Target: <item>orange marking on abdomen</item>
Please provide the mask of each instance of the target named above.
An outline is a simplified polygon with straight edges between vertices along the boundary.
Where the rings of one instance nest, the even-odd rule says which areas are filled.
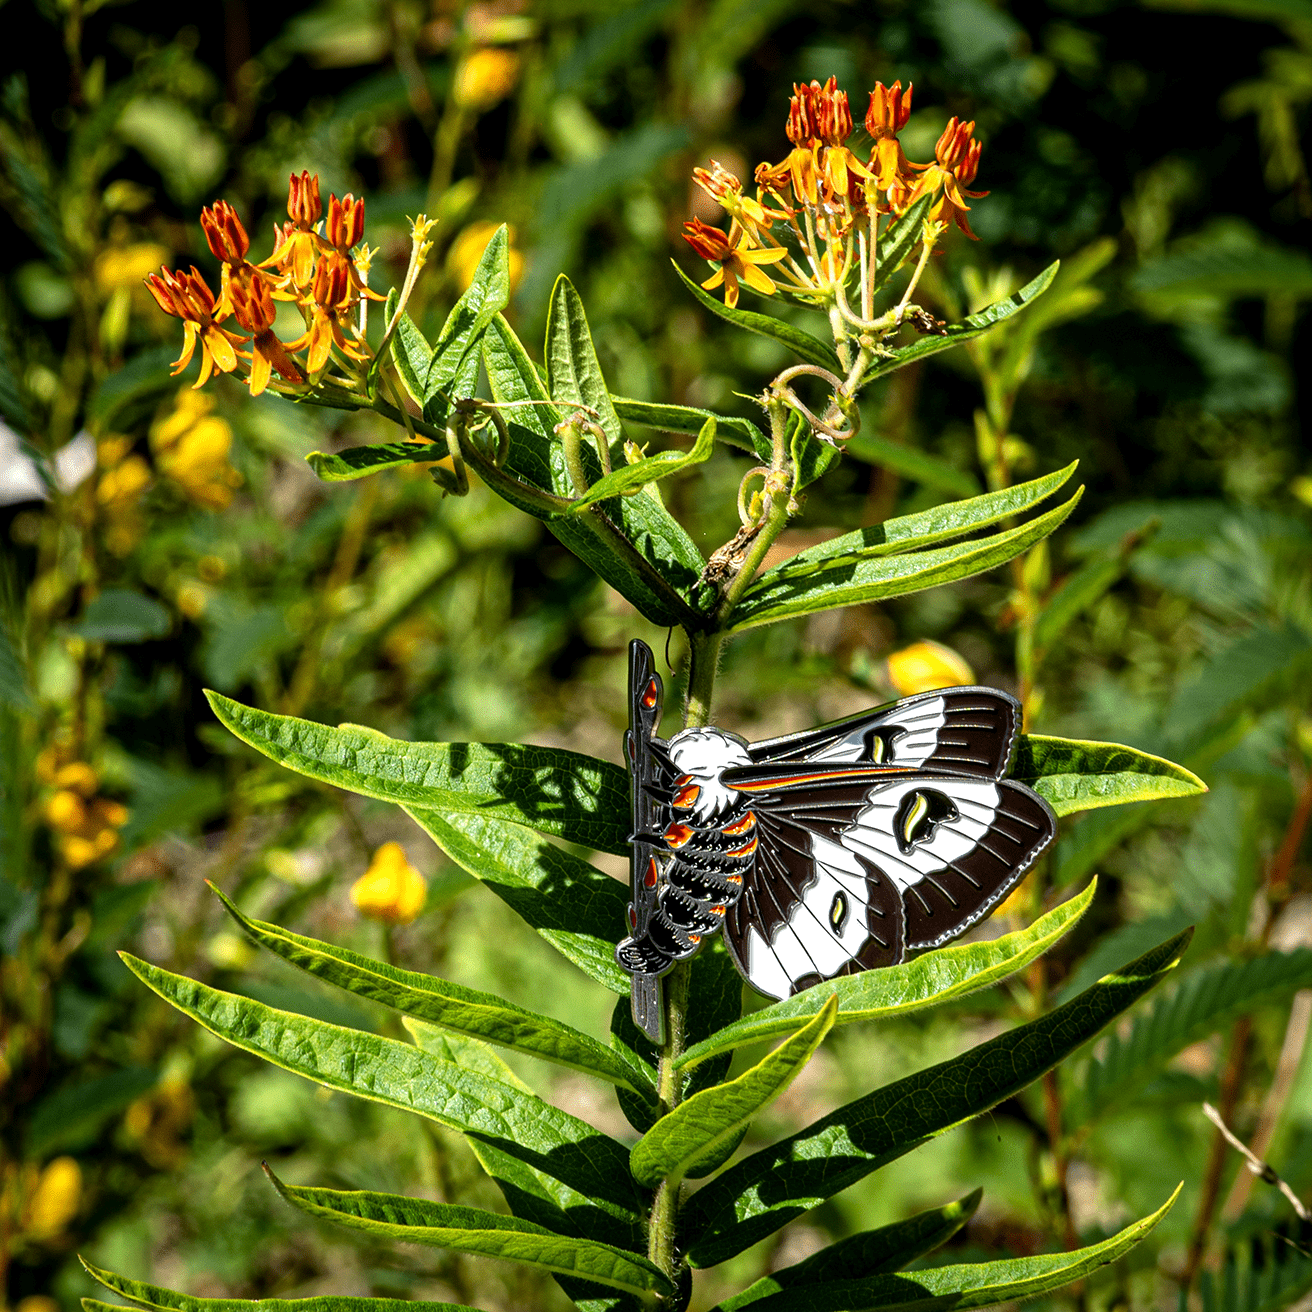
[[[654,858],[649,858],[649,862],[647,870],[644,877],[644,885],[648,888],[655,888],[658,875],[656,863]]]
[[[754,812],[748,811],[741,820],[723,828],[722,831],[726,836],[735,837],[746,832],[755,826],[757,822]]]
[[[672,848],[678,848],[686,844],[693,835],[694,830],[685,824],[676,822],[668,827],[664,834],[665,841]]]
[[[642,697],[642,704],[648,709],[654,708],[657,703],[658,697],[658,693],[655,680],[653,678],[649,683]]]
[[[724,878],[726,883],[733,885],[741,886],[743,882],[742,876],[738,875],[726,875]]]
[[[754,853],[757,848],[759,841],[758,836],[754,835],[749,842],[736,849],[732,849],[726,854],[732,857],[745,857]]]
[[[689,783],[685,786],[681,787],[674,797],[671,804],[674,809],[691,809],[695,804],[700,792],[700,787],[695,784]]]

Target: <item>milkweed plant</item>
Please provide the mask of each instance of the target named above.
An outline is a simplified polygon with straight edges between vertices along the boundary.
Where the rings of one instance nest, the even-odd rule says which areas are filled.
[[[300,404],[373,411],[400,429],[395,441],[309,457],[320,478],[343,482],[423,463],[444,495],[465,495],[473,477],[546,527],[653,625],[680,632],[687,663],[682,726],[708,723],[723,644],[748,629],[921,591],[1023,560],[1073,513],[1081,491],[1044,508],[1072,478],[1074,465],[1022,483],[991,477],[990,491],[831,538],[764,568],[782,529],[804,512],[805,492],[858,434],[861,393],[880,377],[980,337],[1025,311],[1051,288],[1058,266],[956,323],[940,321],[916,297],[942,243],[972,236],[968,219],[981,150],[972,123],[950,119],[928,164],[909,161],[898,139],[911,111],[912,88],[875,86],[864,122],[870,149],[856,151],[848,98],[831,80],[793,88],[784,159],[757,167],[753,188],[716,163],[693,177],[725,211],[726,228],[690,220],[683,235],[712,272],[686,289],[705,311],[782,344],[797,358],[760,391],[761,422],[612,395],[600,370],[582,300],[565,276],[554,284],[541,368],[504,317],[511,291],[507,230],[491,236],[471,284],[431,342],[406,312],[430,249],[431,220],[416,218],[405,281],[385,296],[371,290],[364,199],[328,197],[308,172],[291,178],[287,219],[268,258],[255,264],[239,214],[222,200],[200,214],[221,274],[217,295],[197,268],[151,276],[149,290],[187,334],[178,370],[200,355],[200,386],[221,372]],[[664,1041],[658,1049],[635,1027],[614,944],[626,933],[627,889],[577,853],[630,854],[630,781],[620,765],[565,750],[523,744],[402,742],[357,725],[331,727],[209,696],[216,715],[244,743],[301,775],[402,807],[449,858],[489,888],[598,988],[617,994],[609,1035],[598,1037],[476,989],[386,963],[253,919],[216,889],[228,913],[255,943],[322,980],[401,1012],[412,1043],[281,1011],[123,955],[130,970],[172,1005],[230,1044],[327,1087],[404,1109],[463,1135],[505,1201],[500,1212],[381,1193],[271,1183],[293,1208],[359,1231],[539,1267],[582,1309],[683,1309],[697,1299],[695,1273],[730,1259],[893,1160],[1045,1079],[1171,972],[1190,939],[1183,931],[1069,998],[957,1056],[869,1091],[756,1153],[737,1155],[749,1125],[795,1078],[832,1030],[938,1007],[1033,967],[1091,905],[1093,885],[1044,911],[1042,867],[1028,875],[1033,922],[1009,934],[932,950],[904,963],[830,980],[743,1015],[741,981],[717,940],[666,979]],[[850,1236],[723,1299],[716,1312],[832,1312],[869,1308],[980,1307],[1056,1291],[1129,1252],[1175,1201],[1091,1245],[994,1262],[911,1267],[967,1224],[980,1190],[917,1215]],[[1120,745],[1021,734],[1010,773],[1043,797],[1057,815],[1203,791],[1185,768]],[[706,461],[718,443],[746,452],[735,533],[706,558],[663,501],[660,482]],[[633,1133],[616,1139],[528,1090],[495,1053],[503,1047],[610,1084]],[[299,1301],[198,1300],[90,1266],[111,1291],[153,1309],[295,1308]],[[743,303],[745,289],[766,309],[787,302],[821,312],[826,338]],[[652,454],[625,435],[623,424],[694,439]],[[300,1301],[347,1312],[401,1307],[401,1300],[336,1297]],[[275,330],[278,302],[294,305],[305,330],[286,341]]]

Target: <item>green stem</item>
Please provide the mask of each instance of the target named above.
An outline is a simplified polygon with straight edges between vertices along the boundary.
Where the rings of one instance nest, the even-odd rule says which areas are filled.
[[[690,633],[689,677],[685,711],[685,727],[703,727],[709,723],[713,688],[723,634],[717,631]]]

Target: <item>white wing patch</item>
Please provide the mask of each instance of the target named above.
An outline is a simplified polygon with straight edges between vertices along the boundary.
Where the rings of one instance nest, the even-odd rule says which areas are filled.
[[[994,782],[961,778],[948,781],[922,778],[889,783],[873,789],[850,827],[841,834],[841,845],[867,858],[895,883],[901,893],[967,855],[985,838],[998,812],[1001,793]],[[937,792],[949,797],[958,815],[938,822],[928,840],[914,843],[905,852],[897,831],[897,816],[908,793]]]
[[[749,982],[762,993],[781,999],[791,995],[794,981],[813,973],[829,978],[860,953],[869,938],[867,915],[867,877],[853,851],[813,832],[811,839],[815,873],[785,921],[776,926],[768,945],[755,924],[748,930],[745,966]]]
[[[942,697],[929,697],[898,706],[877,721],[876,730],[899,729],[904,732],[894,738],[890,757],[880,763],[914,768],[923,765],[934,752],[938,744],[938,734],[946,722],[946,703]],[[870,759],[869,748],[870,723],[866,722],[809,759],[813,762],[856,762]]]

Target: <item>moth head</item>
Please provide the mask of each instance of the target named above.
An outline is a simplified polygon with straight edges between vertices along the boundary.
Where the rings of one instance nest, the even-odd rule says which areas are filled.
[[[752,764],[745,742],[736,736],[714,728],[686,729],[671,739],[668,746],[668,755],[675,769],[682,775],[687,775],[699,789],[689,817],[694,825],[705,826],[731,811],[741,800],[741,794],[721,781],[722,772],[734,767]]]

